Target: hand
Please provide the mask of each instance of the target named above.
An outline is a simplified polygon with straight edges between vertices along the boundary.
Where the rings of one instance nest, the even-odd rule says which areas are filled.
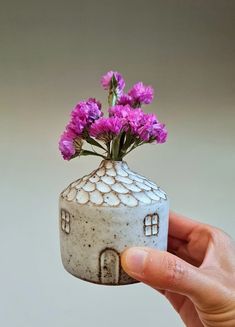
[[[197,222],[182,216],[175,213],[170,213],[168,247],[169,252],[157,250],[145,247],[135,247],[125,250],[122,254],[121,260],[123,269],[132,277],[147,284],[162,293],[170,302],[181,318],[188,327],[235,327],[235,245],[232,239],[225,233],[219,229],[203,223]]]

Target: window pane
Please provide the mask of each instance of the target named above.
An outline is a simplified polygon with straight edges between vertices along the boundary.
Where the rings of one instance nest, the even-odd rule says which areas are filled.
[[[65,223],[66,225],[65,220],[62,220],[61,222],[61,226],[62,230],[65,230]]]
[[[152,232],[151,230],[151,226],[146,226],[145,229],[145,235],[147,236],[151,236]]]
[[[67,223],[65,227],[65,232],[69,234],[70,231],[70,227],[68,223]]]
[[[152,224],[151,220],[151,216],[149,215],[145,217],[145,224],[146,226],[150,226]]]
[[[70,219],[70,215],[69,212],[66,212],[66,214],[65,218],[68,223]]]
[[[157,235],[158,233],[158,225],[153,225],[152,228],[152,235]]]
[[[65,219],[65,211],[63,210],[61,210],[61,218],[64,219]]]
[[[154,214],[152,218],[152,224],[158,224],[158,215],[156,214]]]

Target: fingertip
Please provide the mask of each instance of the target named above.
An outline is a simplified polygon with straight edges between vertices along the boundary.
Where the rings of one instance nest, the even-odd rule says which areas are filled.
[[[122,253],[121,251],[121,265],[125,272],[126,271],[127,273],[128,268],[128,264],[127,266],[126,261],[127,253],[129,249],[125,249]]]
[[[134,277],[137,277],[142,275],[145,267],[147,256],[148,258],[148,253],[147,249],[140,247],[133,247],[125,250],[121,255],[121,264],[124,270],[130,275]]]

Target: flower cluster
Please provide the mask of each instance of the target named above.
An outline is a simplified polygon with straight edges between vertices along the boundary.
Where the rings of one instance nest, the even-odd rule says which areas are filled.
[[[108,117],[103,117],[103,113],[101,110],[101,104],[95,98],[89,98],[88,100],[79,102],[72,111],[69,123],[61,136],[59,143],[59,148],[65,160],[69,160],[77,156],[86,155],[95,155],[106,159],[117,160],[121,160],[128,153],[140,145],[148,143],[164,143],[167,138],[167,131],[164,124],[159,121],[155,114],[144,112],[141,107],[144,104],[148,104],[152,102],[154,95],[153,87],[145,85],[141,82],[136,83],[129,91],[128,93],[124,93],[125,81],[120,73],[114,71],[110,71],[101,77],[101,84],[103,88],[109,92],[108,97],[109,108],[108,109]],[[93,147],[93,151],[86,150],[83,147],[85,141]],[[94,151],[94,146],[103,152]]]
[[[141,141],[146,142],[152,142],[156,141],[158,143],[165,143],[167,136],[167,131],[164,124],[160,123],[157,119],[156,115],[148,113],[144,113],[141,108],[132,109],[129,105],[117,105],[110,108],[109,111],[109,116],[118,118],[122,122],[123,130],[124,131],[130,134]]]
[[[111,142],[114,137],[120,133],[123,127],[123,124],[121,120],[117,117],[111,117],[109,118],[103,117],[99,119],[96,122],[90,126],[89,132],[90,136],[94,137],[99,140],[103,141],[106,143]]]
[[[125,82],[121,74],[117,72],[111,71],[110,71],[103,75],[101,79],[101,84],[105,90],[110,90],[114,92],[116,92],[117,97],[120,97],[121,93],[122,95],[123,90],[125,87]]]
[[[94,98],[90,98],[86,101],[82,101],[77,104],[71,113],[71,118],[64,132],[61,136],[59,143],[59,148],[65,160],[70,160],[75,154],[79,155],[81,151],[82,142],[80,140],[85,139],[85,135],[87,130],[92,123],[103,115],[103,113],[101,110],[101,103]]]

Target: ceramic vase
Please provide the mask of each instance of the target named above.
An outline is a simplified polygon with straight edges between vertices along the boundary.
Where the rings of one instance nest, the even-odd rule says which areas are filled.
[[[119,285],[130,284],[138,282],[126,274],[120,265],[120,253],[128,247],[135,246],[146,246],[163,250],[167,249],[168,222],[169,212],[169,203],[166,193],[153,182],[143,176],[132,171],[124,161],[103,160],[98,168],[89,174],[73,182],[60,194],[59,205],[59,218],[61,253],[62,261],[65,269],[74,276],[90,282],[106,285]]]

